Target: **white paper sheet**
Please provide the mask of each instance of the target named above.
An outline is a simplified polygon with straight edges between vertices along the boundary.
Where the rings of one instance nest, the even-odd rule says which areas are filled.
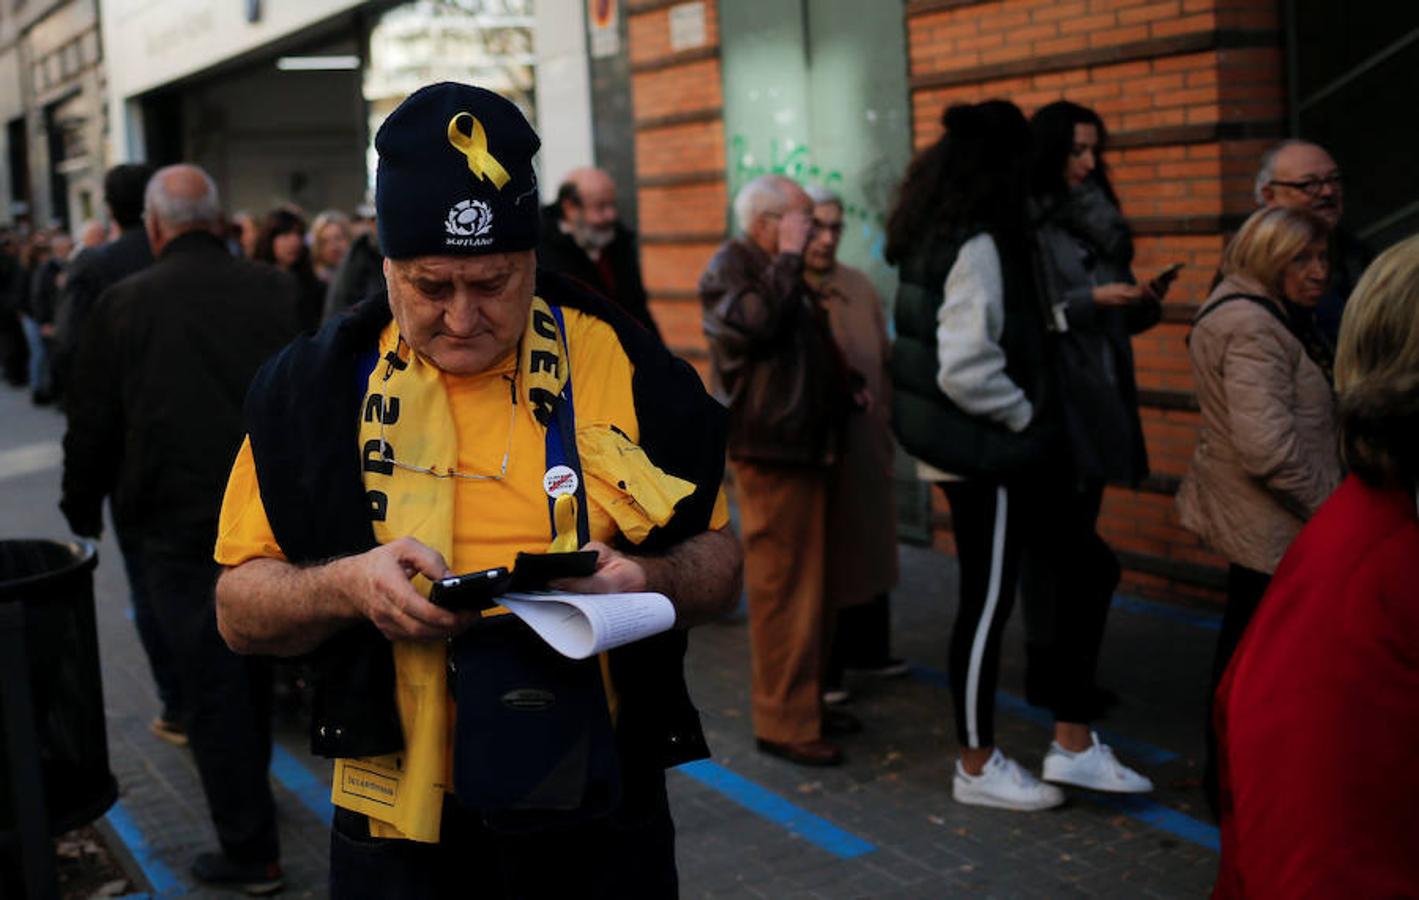
[[[671,629],[675,621],[675,610],[669,599],[658,593],[581,594],[550,592],[511,593],[499,598],[499,602],[520,618],[553,648],[569,658],[580,659]]]

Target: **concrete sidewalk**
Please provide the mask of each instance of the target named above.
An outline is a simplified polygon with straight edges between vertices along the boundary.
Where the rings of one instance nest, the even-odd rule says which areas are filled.
[[[944,670],[954,603],[952,561],[926,549],[902,547],[903,582],[894,597],[894,651],[914,664],[912,675],[891,681],[851,680],[852,709],[868,728],[845,742],[850,762],[839,769],[806,770],[755,752],[748,718],[748,630],[741,622],[705,626],[692,634],[688,676],[715,754],[713,760],[670,773],[684,897],[938,898],[957,891],[989,896],[1201,896],[1209,889],[1216,866],[1215,837],[1197,788],[1206,677],[1217,622],[1214,615],[1121,599],[1111,619],[1099,675],[1123,701],[1103,725],[1120,756],[1152,777],[1160,790],[1145,800],[1120,800],[1074,791],[1065,809],[1022,815],[957,806],[949,797],[954,744]],[[190,755],[151,736],[147,726],[159,707],[129,613],[121,563],[110,533],[101,544],[96,593],[112,766],[121,786],[120,804],[107,816],[140,876],[157,896],[203,896],[185,874],[191,858],[215,844]],[[0,537],[70,537],[57,506],[62,416],[30,407],[25,393],[0,387],[0,419],[9,425],[0,436]],[[299,723],[281,722],[274,766],[288,896],[325,896],[329,764],[308,755]],[[1049,716],[1020,701],[1022,641],[1018,623],[1006,634],[997,741],[1023,764],[1038,768],[1049,740]]]

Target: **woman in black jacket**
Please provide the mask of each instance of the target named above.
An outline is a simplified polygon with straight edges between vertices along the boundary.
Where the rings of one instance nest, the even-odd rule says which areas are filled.
[[[310,250],[306,243],[306,221],[300,213],[288,207],[279,207],[269,212],[258,235],[252,256],[255,260],[272,264],[296,277],[300,290],[296,317],[303,332],[312,330],[320,323],[325,301],[325,286],[316,275]]]
[[[897,342],[893,348],[894,424],[903,447],[921,461],[923,478],[940,483],[950,505],[960,571],[958,610],[950,647],[950,677],[960,755],[953,777],[953,798],[962,803],[1018,810],[1041,810],[1063,803],[1063,792],[1033,776],[994,747],[993,708],[1001,635],[1011,610],[1020,558],[1043,534],[1056,484],[1070,480],[1064,429],[1058,400],[1049,307],[1037,287],[1035,250],[1026,217],[1032,137],[1022,113],[1006,100],[948,108],[943,118],[946,135],[913,160],[887,226],[887,258],[899,266],[901,283],[896,306]],[[1071,783],[1065,751],[1056,744],[1046,758],[1045,778]],[[1092,745],[1089,760],[1141,780],[1115,760],[1104,745]],[[1067,674],[1040,671],[1043,682]]]
[[[1148,472],[1134,377],[1131,336],[1153,326],[1160,318],[1159,294],[1167,282],[1137,286],[1131,271],[1133,249],[1130,231],[1121,213],[1102,156],[1107,134],[1101,118],[1091,110],[1063,99],[1040,108],[1031,119],[1034,149],[1030,213],[1040,257],[1040,282],[1054,335],[1056,373],[1071,472],[1048,485],[1053,532],[1032,543],[1023,560],[1021,582],[1026,614],[1029,669],[1027,700],[1053,710],[1058,724],[1045,775],[1065,773],[1065,782],[1111,791],[1138,793],[1152,788],[1145,778],[1096,758],[1099,745],[1087,723],[1101,711],[1101,695],[1093,680],[1108,612],[1122,570],[1114,554],[1096,531],[1105,483],[1136,486]]]

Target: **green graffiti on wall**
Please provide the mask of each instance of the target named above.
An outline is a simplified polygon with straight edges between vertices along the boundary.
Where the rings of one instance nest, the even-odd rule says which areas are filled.
[[[885,223],[885,218],[881,211],[869,209],[850,201],[849,195],[854,192],[847,188],[844,175],[840,170],[823,168],[816,162],[811,148],[790,139],[769,138],[767,158],[762,159],[751,151],[747,135],[733,134],[730,141],[731,168],[730,173],[731,194],[753,178],[766,174],[782,174],[804,185],[818,184],[844,196],[844,217],[857,220],[870,228],[881,228]]]

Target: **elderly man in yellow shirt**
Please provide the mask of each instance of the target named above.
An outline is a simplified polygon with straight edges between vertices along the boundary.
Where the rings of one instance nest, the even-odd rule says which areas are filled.
[[[312,750],[336,760],[330,886],[334,897],[675,896],[678,884],[663,768],[709,754],[683,675],[685,628],[729,609],[738,595],[740,556],[721,494],[725,417],[692,371],[617,307],[535,266],[538,202],[532,157],[541,142],[514,105],[487,90],[446,83],[424,88],[403,102],[379,130],[376,204],[389,295],[372,298],[286,349],[260,372],[247,402],[248,435],[228,481],[216,557],[226,568],[217,586],[219,628],[237,652],[311,656],[316,679]],[[426,599],[430,582],[454,573],[511,566],[519,553],[545,551],[554,542],[596,552],[595,572],[554,583],[582,593],[660,592],[672,600],[677,628],[578,662],[560,657],[515,618],[442,608]]]

